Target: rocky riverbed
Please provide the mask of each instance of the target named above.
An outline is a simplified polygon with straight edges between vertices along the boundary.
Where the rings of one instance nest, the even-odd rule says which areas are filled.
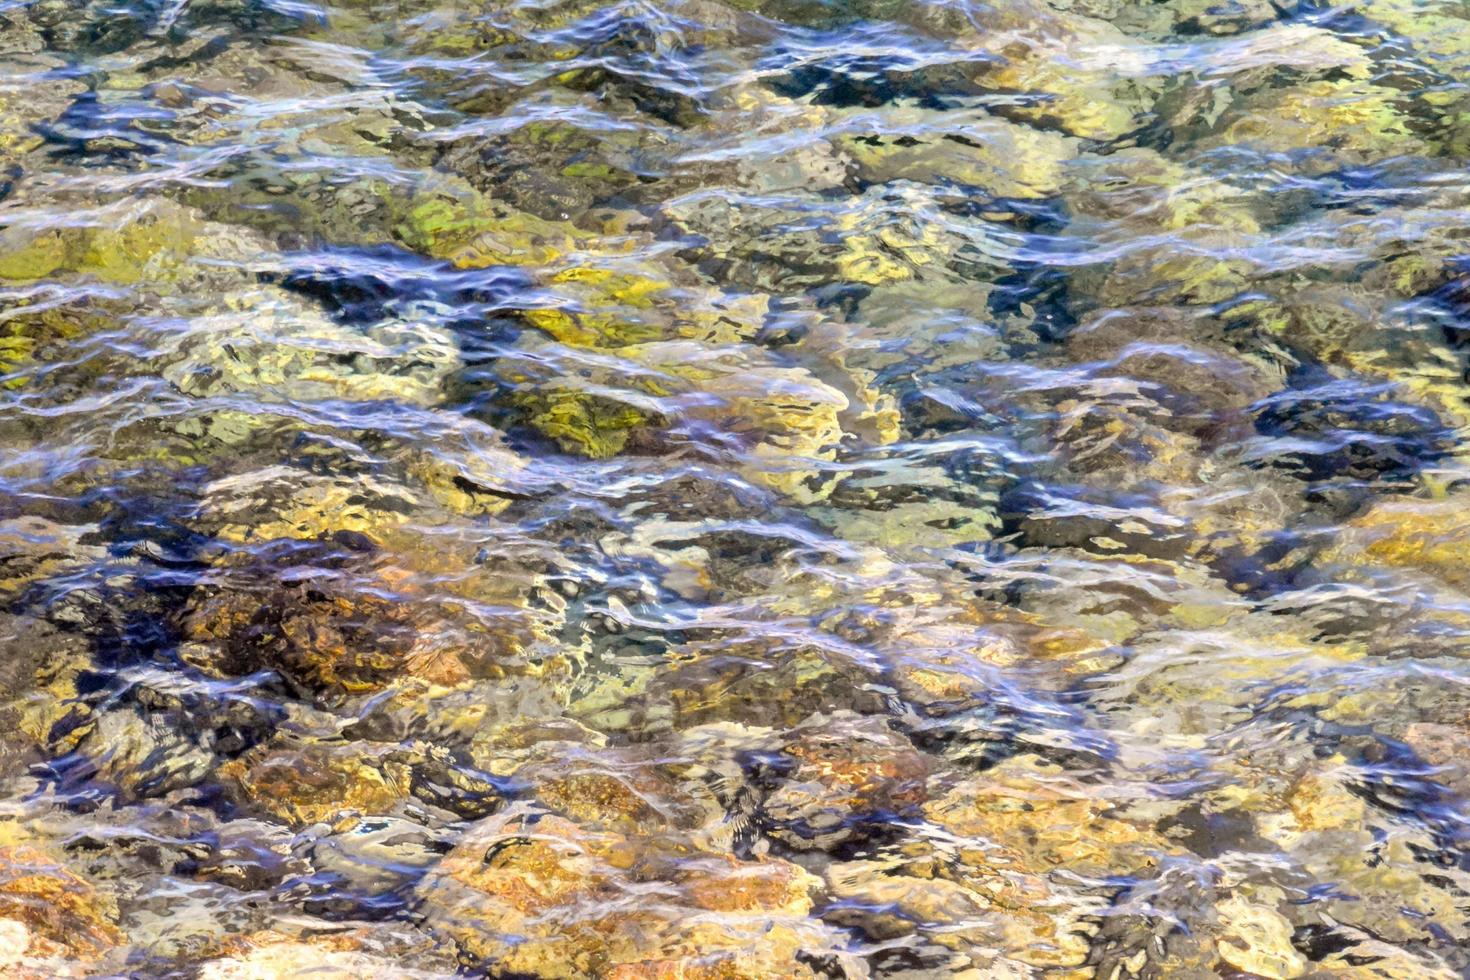
[[[1470,392],[1470,6],[1443,0],[1284,5],[1257,0],[404,0],[10,1],[0,18],[0,977],[766,980],[770,978],[1456,978],[1470,973]]]

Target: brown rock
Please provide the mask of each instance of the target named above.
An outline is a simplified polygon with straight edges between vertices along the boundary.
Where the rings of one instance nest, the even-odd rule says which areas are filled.
[[[764,817],[773,824],[772,836],[795,848],[826,848],[854,836],[862,819],[888,819],[888,815],[914,809],[923,799],[931,761],[903,736],[893,731],[884,717],[862,717],[849,712],[840,712],[793,731],[782,751],[795,765],[781,784],[768,795],[763,806]]]
[[[1404,741],[1417,752],[1423,761],[1439,770],[1434,777],[1461,795],[1470,797],[1470,732],[1454,726],[1427,722],[1420,722],[1409,725],[1402,736]]]
[[[268,813],[276,819],[297,827],[323,822],[332,823],[350,815],[387,813],[408,797],[412,778],[408,765],[392,758],[392,748],[375,748],[360,742],[338,745],[311,742],[298,745],[265,746],[227,763],[219,769],[219,778],[240,801]]]
[[[905,861],[855,861],[830,865],[826,872],[833,898],[826,919],[861,930],[876,941],[890,941],[906,936],[956,952],[973,968],[1003,975],[1030,967],[1079,967],[1086,959],[1089,947],[1086,927],[1079,920],[1086,905],[1055,893],[1040,879],[1007,881],[1001,876],[966,876],[963,881],[944,877],[947,862]]]
[[[531,787],[530,794],[545,807],[585,827],[631,834],[656,834],[663,830],[677,828],[691,831],[723,820],[724,810],[709,788],[699,778],[690,778],[681,772],[678,758],[666,756],[660,746],[638,747],[623,750],[591,749],[575,743],[549,742],[537,744],[528,761],[512,771],[515,778]]]

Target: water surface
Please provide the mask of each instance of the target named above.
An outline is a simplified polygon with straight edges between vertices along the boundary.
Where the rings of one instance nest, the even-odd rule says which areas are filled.
[[[1470,970],[1470,505],[1466,344],[1470,337],[1470,6],[1436,0],[1293,5],[1259,0],[638,0],[205,0],[134,3],[5,0],[0,23],[0,976],[665,978],[1458,977]]]

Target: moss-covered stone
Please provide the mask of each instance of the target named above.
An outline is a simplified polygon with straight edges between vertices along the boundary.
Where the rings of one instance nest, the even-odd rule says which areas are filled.
[[[520,389],[513,398],[527,411],[529,421],[565,449],[600,459],[618,453],[635,437],[647,448],[669,448],[687,442],[691,430],[715,426],[723,435],[707,447],[752,480],[802,501],[817,500],[829,490],[837,475],[822,475],[823,465],[834,461],[838,448],[878,410],[876,397],[871,398],[873,407],[854,405],[853,397],[804,368],[788,366],[745,347],[708,346],[687,341],[630,345],[607,352],[615,357],[589,362],[581,380],[559,376],[550,385],[518,373],[509,379]],[[880,424],[877,439],[891,439],[897,434]],[[866,390],[851,377],[845,381],[855,395]]]
[[[1367,81],[1348,79],[1308,81],[1291,87],[1264,92],[1228,118],[1219,134],[1218,143],[1259,145],[1278,152],[1308,151],[1322,149],[1354,155],[1358,159],[1378,160],[1406,154],[1423,154],[1433,149],[1416,134],[1409,112],[1411,106],[1402,92]]]
[[[205,221],[198,212],[165,199],[141,198],[87,208],[44,214],[32,213],[0,230],[0,279],[29,281],[78,275],[99,279],[112,284],[163,293],[195,287],[215,288],[224,281],[239,287],[253,280],[252,264],[260,261],[266,247],[260,239],[242,230]]]
[[[582,263],[547,275],[545,285],[558,305],[530,308],[521,315],[529,322],[564,344],[591,347],[616,347],[658,341],[689,339],[712,343],[736,342],[753,338],[763,326],[768,306],[765,296],[726,294],[697,284],[676,285],[665,270],[650,262],[610,261],[593,256],[577,256]]]
[[[434,173],[414,187],[402,205],[402,215],[395,228],[396,235],[408,247],[464,268],[481,268],[493,265],[538,266],[554,264],[594,244],[594,237],[567,222],[542,219],[484,195],[462,178]]]

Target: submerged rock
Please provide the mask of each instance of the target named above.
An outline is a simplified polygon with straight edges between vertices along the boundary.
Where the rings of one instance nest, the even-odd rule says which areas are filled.
[[[1414,576],[1434,586],[1447,587],[1463,594],[1470,588],[1463,557],[1470,529],[1470,517],[1457,497],[1441,500],[1385,499],[1348,523],[1337,542],[1321,557],[1325,567],[1342,566],[1357,567],[1370,574],[1379,569]]]
[[[1224,924],[1221,937],[1216,942],[1217,950],[1222,960],[1243,972],[1279,980],[1291,980],[1307,973],[1307,961],[1291,944],[1292,927],[1290,922],[1273,908],[1248,902],[1239,896],[1233,895],[1217,907]]]
[[[144,286],[164,292],[221,281],[240,282],[248,277],[244,270],[268,252],[261,240],[242,230],[205,221],[199,212],[163,199],[144,198],[79,209],[23,212],[0,232],[0,279],[30,281],[65,275],[89,276],[122,286]]]
[[[1077,153],[1074,144],[1062,136],[976,113],[968,119],[952,111],[937,113],[907,108],[871,115],[857,115],[841,122],[846,133],[835,142],[853,160],[859,180],[880,184],[904,179],[923,183],[968,185],[996,198],[1044,198],[1060,191],[1064,165]],[[874,124],[872,133],[861,130],[870,120]]]
[[[57,71],[62,62],[39,52],[40,38],[27,35],[26,26],[16,27],[17,12],[7,11],[0,15],[0,50],[7,60],[4,73],[0,75],[0,174],[6,186],[21,172],[30,155],[43,148],[45,140],[38,130],[54,121],[87,88],[79,79],[67,78]]]
[[[588,830],[559,817],[518,806],[473,826],[417,889],[424,915],[433,928],[454,939],[473,961],[493,969],[530,976],[556,978],[673,975],[699,978],[816,977],[809,964],[830,956],[841,957],[837,933],[808,918],[820,880],[790,863],[772,859],[744,862],[719,854],[701,854],[673,835],[643,837]],[[652,892],[660,896],[654,901],[628,902],[633,896]]]
[[[443,399],[442,382],[458,365],[458,349],[451,335],[428,325],[405,322],[381,324],[364,333],[336,324],[320,312],[282,292],[257,290],[224,295],[217,307],[189,321],[186,328],[160,352],[165,361],[161,372],[182,391],[199,398],[244,393],[267,400],[313,401],[334,398],[358,401],[388,400],[427,405]]]
[[[719,174],[731,186],[762,194],[802,191],[835,190],[847,184],[851,161],[842,153],[833,138],[837,115],[829,108],[808,100],[783,96],[757,80],[736,83],[710,95],[707,122],[695,134],[699,143],[682,154],[678,162],[707,180],[710,174]],[[685,189],[681,180],[677,189]]]
[[[927,818],[949,832],[971,840],[989,842],[996,850],[980,859],[989,867],[1044,874],[1058,869],[1080,875],[1138,874],[1165,861],[1178,848],[1143,822],[1110,814],[1117,808],[1114,802],[1099,798],[1066,779],[1060,768],[1032,755],[1022,755],[984,774],[956,784],[946,793],[934,797],[922,807]]]
[[[482,268],[494,265],[533,266],[553,265],[587,247],[596,251],[597,237],[564,221],[542,219],[485,196],[463,179],[441,174],[432,174],[410,192],[394,234],[408,247],[463,268]],[[610,251],[626,250],[623,242],[613,241],[603,247]]]
[[[835,862],[826,871],[834,900],[825,916],[829,921],[862,931],[875,942],[905,942],[916,959],[953,975],[1023,975],[1042,969],[1084,969],[1089,947],[1087,925],[1065,912],[1062,896],[1053,896],[1038,878],[1019,883],[1002,879],[955,881],[918,861],[908,869],[899,860]]]
[[[846,378],[847,392],[803,368],[744,347],[711,346],[682,341],[629,345],[592,360],[583,359],[582,377],[560,376],[532,387],[533,377],[514,378],[525,392],[516,398],[531,411],[529,422],[567,450],[598,458],[616,454],[632,444],[668,449],[686,445],[731,461],[749,479],[803,501],[820,499],[838,477],[823,464],[831,463],[854,429],[868,429],[880,396],[866,390],[858,378]]]
[[[1277,90],[1268,90],[1223,119],[1213,143],[1257,145],[1281,153],[1328,153],[1337,150],[1356,160],[1376,160],[1398,155],[1430,152],[1433,148],[1417,135],[1403,94],[1387,86],[1350,78],[1306,82]]]
[[[390,747],[375,747],[365,752],[354,745],[333,746],[319,743],[262,747],[219,768],[217,776],[241,802],[290,826],[300,827],[318,823],[335,824],[359,815],[375,815],[389,812],[409,796],[411,775],[409,767]]]
[[[355,930],[338,929],[322,935],[295,937],[283,932],[269,931],[233,938],[218,955],[200,964],[197,975],[200,980],[259,980],[300,975],[329,980],[347,980],[389,971],[408,980],[444,980],[457,974],[453,965],[446,956],[393,947],[407,945],[384,937],[382,928],[361,927]],[[423,962],[422,966],[409,966],[415,959]]]
[[[1003,474],[964,473],[945,458],[964,450],[942,443],[914,443],[843,453],[843,464],[852,469],[813,516],[842,538],[881,547],[897,553],[913,553],[935,548],[962,547],[991,539],[1001,524],[998,511]]]
[[[677,759],[662,759],[653,753],[619,752],[608,748],[587,749],[574,744],[549,741],[531,749],[530,757],[513,767],[491,763],[529,788],[529,793],[541,806],[586,828],[635,835],[652,835],[666,829],[695,831],[720,821],[726,816],[717,798],[697,777],[691,777]]]
[[[700,192],[674,199],[662,208],[667,218],[682,235],[691,237],[691,252],[700,267],[751,290],[791,293],[840,283],[871,287],[916,281],[943,282],[975,267],[991,270],[1004,266],[1009,245],[1002,233],[981,221],[939,216],[935,190],[901,182],[869,189],[863,196],[837,200],[793,195],[752,197]]]
[[[470,175],[481,191],[546,220],[566,220],[639,185],[648,168],[642,163],[648,155],[637,145],[640,138],[651,141],[658,137],[627,128],[592,129],[553,119],[543,122],[532,122],[513,131],[449,148],[438,164],[456,173]]]
[[[862,832],[864,824],[880,832],[883,822],[904,816],[921,802],[930,768],[929,760],[880,718],[860,718],[842,711],[829,718],[818,718],[791,731],[781,752],[790,759],[790,770],[762,803],[763,818],[770,822],[772,836],[796,849],[829,849]]]
[[[410,3],[107,5],[45,0],[0,16],[0,725],[0,974],[236,977],[486,974],[556,978],[1459,976],[1469,965],[1461,847],[1467,811],[1463,491],[1465,194],[1456,168],[1469,133],[1459,9],[1377,0],[1327,16],[1287,16],[1264,0],[1013,0],[1000,4],[735,0]]]
[[[94,666],[89,642],[82,636],[67,634],[46,623],[22,616],[7,616],[0,620],[0,647],[4,652],[0,675],[0,719],[11,736],[0,752],[0,774],[11,775],[40,760],[42,752],[67,752],[87,731],[93,707],[82,695],[84,674]]]
[[[620,698],[615,706],[596,712],[597,719],[628,716],[630,727],[651,730],[717,723],[794,727],[817,715],[852,706],[875,714],[881,709],[881,698],[865,689],[877,676],[836,647],[816,644],[787,646],[758,636],[735,636],[686,644],[677,649],[671,663],[651,677],[646,690]]]
[[[1058,128],[1070,135],[1095,140],[1116,140],[1138,127],[1154,96],[1152,80],[1118,71],[1134,55],[1132,40],[1104,20],[1054,10],[1036,1],[992,7],[956,30],[965,46],[984,57],[986,69],[978,80],[987,89],[1016,95],[1006,113],[1043,128]]]
[[[759,295],[727,295],[700,285],[677,285],[664,270],[648,261],[580,256],[578,265],[547,275],[547,306],[525,310],[525,319],[561,343],[579,347],[614,348],[641,343],[687,339],[708,343],[736,343],[754,338],[763,327],[769,300]]]
[[[125,936],[119,927],[115,898],[74,873],[46,849],[22,841],[0,846],[0,970],[18,978],[84,976],[105,966],[125,943]]]
[[[213,751],[185,728],[177,714],[167,711],[114,709],[94,713],[91,722],[83,731],[64,776],[68,780],[89,779],[127,799],[156,796],[200,783],[215,769],[219,762]]]

